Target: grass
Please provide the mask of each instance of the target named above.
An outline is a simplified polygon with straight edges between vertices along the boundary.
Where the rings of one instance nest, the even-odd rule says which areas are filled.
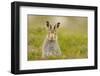
[[[47,60],[52,59],[78,59],[87,58],[88,56],[88,48],[86,47],[88,47],[87,43],[88,45],[87,30],[86,32],[87,27],[83,27],[86,26],[86,22],[83,22],[85,23],[81,23],[84,25],[79,24],[77,28],[71,26],[70,28],[62,27],[57,30],[58,41],[62,54],[62,56],[56,57],[54,56],[43,59],[41,56],[42,54],[42,48],[43,42],[47,34],[47,31],[44,25],[40,24],[42,25],[34,24],[36,25],[29,24],[28,31],[28,60],[45,60],[49,59]]]

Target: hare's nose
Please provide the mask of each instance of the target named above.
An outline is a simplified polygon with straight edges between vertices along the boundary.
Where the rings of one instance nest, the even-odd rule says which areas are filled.
[[[51,31],[51,35],[52,34],[55,32]]]

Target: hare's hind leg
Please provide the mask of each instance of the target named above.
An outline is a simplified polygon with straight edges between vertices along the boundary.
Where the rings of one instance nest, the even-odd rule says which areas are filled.
[[[54,55],[57,56],[62,56],[62,54],[60,50],[55,50]]]
[[[49,54],[50,53],[46,50],[43,50],[42,53],[42,57],[43,59],[48,58]]]

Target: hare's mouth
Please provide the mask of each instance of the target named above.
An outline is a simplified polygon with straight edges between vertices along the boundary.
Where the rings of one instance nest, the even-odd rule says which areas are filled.
[[[56,40],[53,39],[48,41],[53,42]]]

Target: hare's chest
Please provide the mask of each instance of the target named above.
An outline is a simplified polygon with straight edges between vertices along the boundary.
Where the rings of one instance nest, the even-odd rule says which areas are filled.
[[[57,49],[57,48],[56,44],[57,46],[56,42],[50,42],[48,45],[48,49],[49,51],[53,51]]]
[[[43,55],[46,56],[57,56],[61,55],[60,49],[56,41],[46,41],[43,51]]]
[[[48,41],[45,46],[44,49],[46,52],[53,52],[60,49],[59,48],[59,47],[56,41]]]

